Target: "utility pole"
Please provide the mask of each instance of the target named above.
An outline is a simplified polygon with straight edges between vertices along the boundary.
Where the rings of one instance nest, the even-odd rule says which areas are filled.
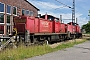
[[[72,22],[75,23],[75,0],[73,0],[73,4],[72,11]]]
[[[60,21],[62,24],[62,15],[60,15]]]
[[[78,22],[77,21],[78,19],[76,17],[76,25]]]
[[[72,22],[75,23],[75,0],[73,0],[73,6],[72,7],[65,4],[57,0],[54,0],[63,5],[64,5],[64,6],[72,9]]]

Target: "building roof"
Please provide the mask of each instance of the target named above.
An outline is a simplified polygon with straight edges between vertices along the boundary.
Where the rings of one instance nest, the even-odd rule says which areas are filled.
[[[40,10],[29,2],[30,1],[24,0],[32,6],[39,11],[40,11]]]

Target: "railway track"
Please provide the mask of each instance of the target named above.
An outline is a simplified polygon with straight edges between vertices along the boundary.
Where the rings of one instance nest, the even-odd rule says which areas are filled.
[[[90,34],[82,34],[83,37],[90,37]]]

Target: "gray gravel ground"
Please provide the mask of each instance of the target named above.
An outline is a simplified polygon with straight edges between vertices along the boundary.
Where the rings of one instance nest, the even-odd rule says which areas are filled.
[[[54,52],[46,54],[41,56],[37,56],[32,58],[24,59],[27,60],[90,60],[90,41],[87,41],[87,42],[80,44],[76,45],[73,47],[62,50],[61,50]]]

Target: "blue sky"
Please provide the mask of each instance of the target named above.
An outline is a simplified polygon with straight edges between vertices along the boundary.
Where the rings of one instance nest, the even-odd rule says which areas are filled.
[[[54,0],[28,0],[28,1],[41,10],[37,13],[44,15],[42,14],[45,14],[47,11],[47,14],[49,14],[59,18],[60,15],[62,15],[62,18],[65,19],[71,19],[72,17],[72,9],[69,8],[64,6],[64,5],[61,4]],[[87,23],[89,19],[88,15],[88,11],[90,8],[90,1],[89,3],[90,0],[75,0],[75,15],[78,20],[78,23],[81,27],[82,25]],[[67,5],[72,7],[72,4],[73,0],[57,0]],[[63,19],[64,23],[71,22],[71,20],[64,20]]]

